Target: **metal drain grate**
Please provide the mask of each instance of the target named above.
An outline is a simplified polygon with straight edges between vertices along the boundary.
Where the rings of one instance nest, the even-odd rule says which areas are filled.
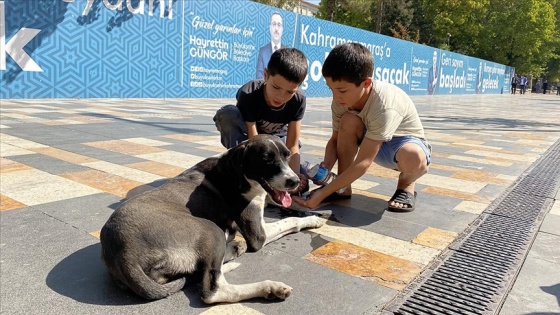
[[[499,309],[520,268],[535,237],[541,222],[553,203],[553,199],[560,186],[560,139],[537,161],[533,164],[528,173],[515,182],[502,197],[496,200],[448,249],[438,260],[431,265],[398,296],[382,310],[383,314],[495,314]]]

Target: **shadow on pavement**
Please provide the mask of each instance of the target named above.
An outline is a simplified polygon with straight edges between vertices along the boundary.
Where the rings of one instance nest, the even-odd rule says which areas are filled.
[[[152,302],[136,296],[133,292],[120,289],[111,279],[101,259],[101,244],[97,243],[79,250],[64,259],[60,262],[51,270],[47,276],[46,281],[47,286],[57,293],[82,303],[100,305],[125,305],[144,304]],[[188,299],[191,307],[198,308],[207,306],[200,299],[196,285],[188,284],[182,291]]]

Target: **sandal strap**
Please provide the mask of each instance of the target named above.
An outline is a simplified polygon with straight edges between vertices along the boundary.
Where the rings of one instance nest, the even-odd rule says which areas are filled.
[[[392,197],[389,201],[390,202],[397,202],[402,204],[406,204],[409,206],[413,206],[415,202],[416,194],[416,192],[413,194],[403,189],[397,189]]]

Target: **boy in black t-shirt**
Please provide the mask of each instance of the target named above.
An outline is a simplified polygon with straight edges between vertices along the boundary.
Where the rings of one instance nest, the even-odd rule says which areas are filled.
[[[213,119],[221,136],[221,143],[228,149],[258,134],[269,134],[278,136],[284,141],[291,152],[290,166],[295,173],[299,175],[302,180],[300,190],[306,187],[307,181],[305,176],[301,174],[300,163],[299,140],[301,125],[306,106],[306,99],[303,93],[299,88],[306,76],[308,67],[306,57],[300,50],[293,48],[281,48],[273,53],[264,72],[264,79],[249,81],[239,89],[236,96],[237,105],[227,105],[219,109]]]

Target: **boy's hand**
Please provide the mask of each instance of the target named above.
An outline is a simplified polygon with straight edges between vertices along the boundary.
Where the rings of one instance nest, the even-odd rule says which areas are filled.
[[[290,192],[291,195],[296,195],[303,191],[307,188],[308,190],[309,186],[309,181],[305,175],[301,174],[297,174],[300,180],[299,186],[295,189],[291,191]]]
[[[294,196],[292,199],[299,205],[310,209],[315,209],[322,202],[325,197],[322,196],[322,190],[320,189],[316,189],[312,191],[311,191],[309,196],[306,200],[298,196]]]

